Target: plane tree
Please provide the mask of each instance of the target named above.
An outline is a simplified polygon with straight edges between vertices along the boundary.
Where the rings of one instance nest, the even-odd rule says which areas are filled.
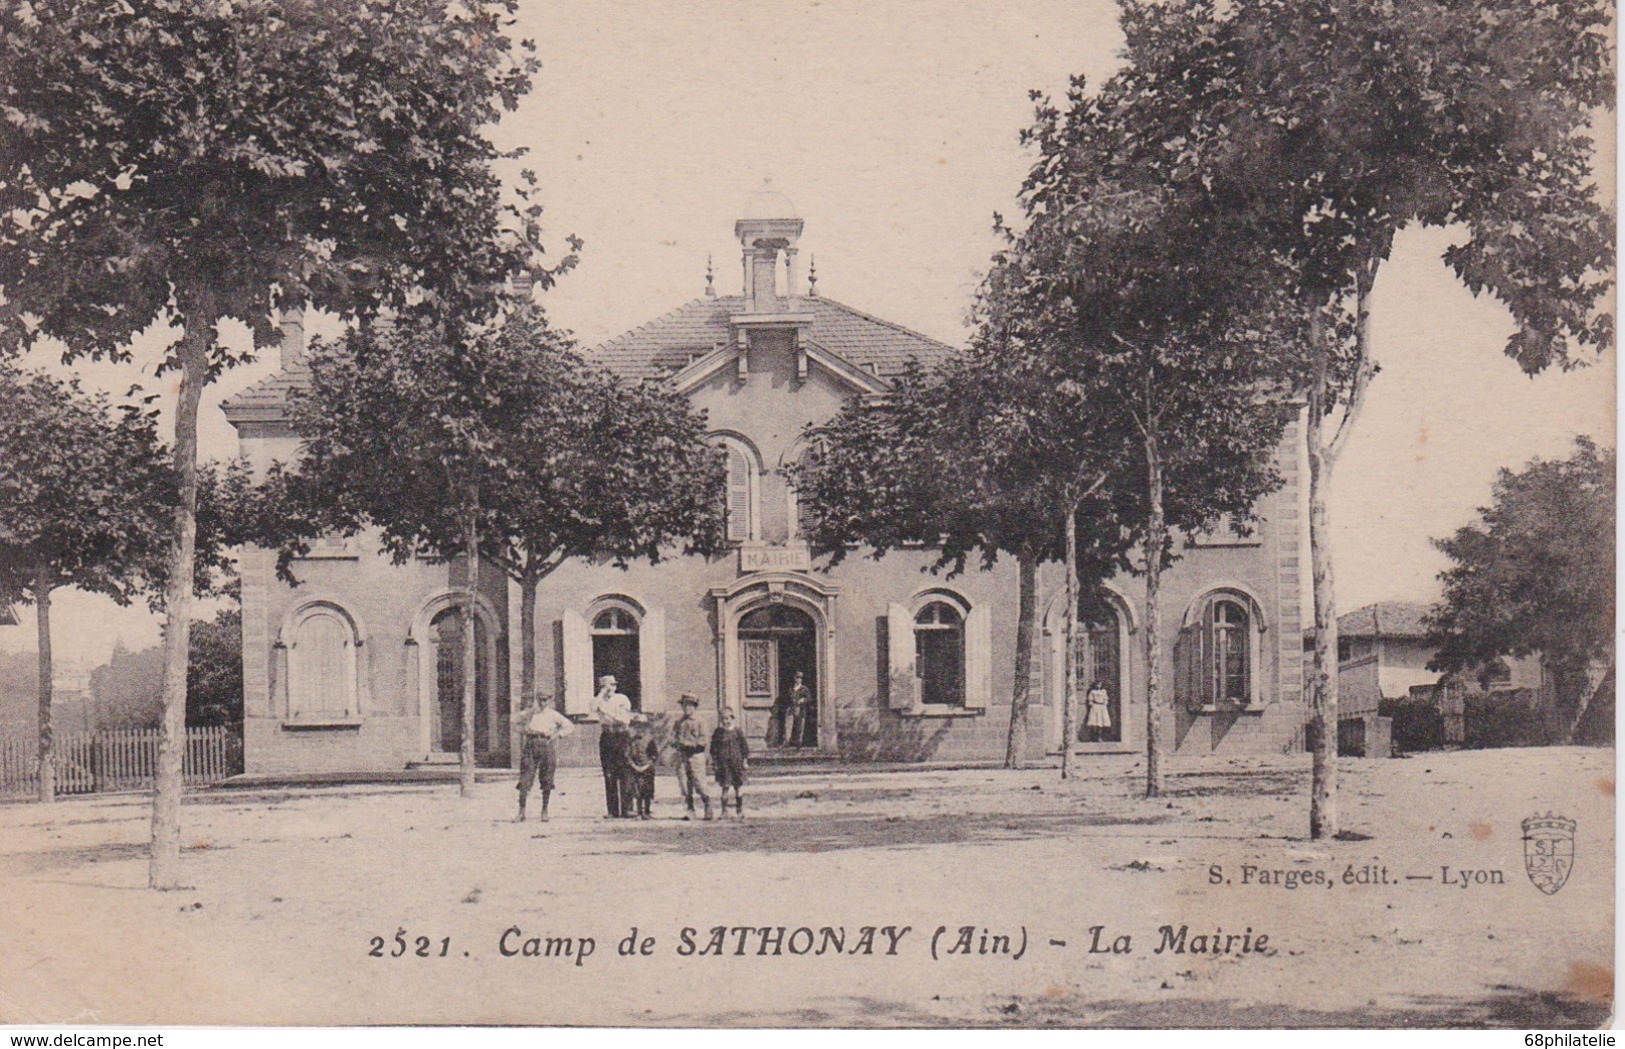
[[[1371,292],[1401,230],[1413,226],[1444,226],[1459,234],[1442,259],[1475,294],[1487,292],[1507,307],[1516,328],[1503,348],[1527,373],[1582,364],[1612,344],[1612,319],[1599,303],[1612,282],[1613,216],[1600,197],[1590,124],[1613,105],[1612,5],[1600,0],[1498,0],[1395,5],[1384,0],[1255,0],[1233,4],[1124,0],[1125,61],[1136,88],[1124,100],[1135,128],[1134,159],[1165,164],[1174,183],[1215,217],[1213,247],[1198,259],[1216,278],[1192,283],[1202,299],[1215,290],[1219,301],[1255,293],[1253,280],[1225,280],[1231,248],[1274,257],[1308,324],[1303,369],[1315,630],[1311,697],[1313,738],[1310,834],[1318,838],[1337,834],[1335,741],[1337,716],[1336,607],[1326,494],[1336,463],[1353,433],[1375,372],[1370,323]]]
[[[1075,80],[1061,108],[1040,97],[1035,120],[1024,136],[1036,155],[1021,194],[1023,226],[1000,256],[990,280],[992,308],[1006,328],[1020,331],[1034,366],[1049,377],[1051,425],[1072,430],[1108,470],[1104,483],[1138,549],[1132,565],[1145,577],[1144,661],[1146,686],[1147,794],[1154,797],[1164,789],[1164,724],[1170,711],[1163,676],[1161,574],[1179,554],[1179,536],[1206,531],[1222,519],[1247,528],[1259,501],[1281,483],[1274,459],[1296,408],[1292,395],[1297,315],[1274,286],[1280,268],[1271,255],[1222,237],[1226,217],[1180,183],[1173,157],[1144,151],[1136,101],[1147,85],[1132,66],[1094,90]],[[1073,607],[1067,630],[1076,630]]]
[[[655,382],[630,383],[586,362],[536,308],[523,301],[497,322],[480,327],[417,323],[372,324],[311,348],[309,386],[293,395],[292,419],[302,441],[302,457],[268,474],[256,528],[264,545],[280,547],[279,570],[291,578],[292,563],[319,533],[373,531],[397,563],[414,558],[466,564],[461,763],[464,794],[473,788],[475,712],[474,610],[482,563],[494,564],[520,586],[522,694],[535,694],[535,611],[538,586],[570,559],[599,558],[624,567],[636,558],[656,562],[674,550],[709,554],[721,546],[725,477],[721,455],[706,442],[706,421],[683,398]]]
[[[274,310],[306,304],[347,318],[369,314],[384,305],[475,315],[488,311],[492,285],[514,271],[542,268],[538,210],[524,196],[505,196],[492,167],[501,157],[486,131],[528,91],[538,61],[508,35],[516,0],[405,0],[385,5],[328,5],[289,0],[153,0],[136,6],[87,0],[34,0],[0,7],[0,351],[54,339],[69,357],[128,357],[139,334],[165,342],[162,365],[179,376],[172,448],[175,463],[160,760],[154,799],[149,884],[164,890],[180,885],[180,812],[190,594],[185,584],[196,550],[197,410],[204,386],[249,354],[218,336],[228,317],[248,324],[259,347],[275,341]]]
[[[972,351],[930,372],[914,364],[879,398],[855,399],[819,431],[813,454],[791,471],[810,548],[833,564],[860,550],[877,559],[903,546],[920,545],[935,551],[930,569],[957,576],[971,561],[988,570],[1003,556],[1013,557],[1018,567],[1017,641],[1005,765],[1017,769],[1025,763],[1037,605],[1037,571],[1042,563],[1063,560],[1072,535],[1072,573],[1100,583],[1124,566],[1127,546],[1116,510],[1102,486],[1106,470],[1078,428],[1060,426],[1054,412],[1055,390],[1050,377],[1016,347],[1021,333],[1000,327],[1000,317],[990,312],[981,319]],[[1081,546],[1075,524],[1084,521]]]
[[[174,508],[173,463],[159,436],[153,397],[135,398],[116,406],[107,396],[87,394],[77,382],[0,363],[0,590],[34,606],[38,641],[38,797],[47,804],[55,799],[53,706],[52,595],[66,586],[126,605],[143,596],[160,608],[165,590]],[[240,476],[234,469],[209,466],[203,470],[198,553],[189,576],[197,593],[218,592],[230,570],[220,510],[223,495]]]

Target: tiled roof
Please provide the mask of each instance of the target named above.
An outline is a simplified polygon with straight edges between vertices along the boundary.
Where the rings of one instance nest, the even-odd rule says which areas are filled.
[[[222,409],[229,419],[266,412],[280,412],[286,405],[289,391],[303,387],[308,381],[309,369],[302,362],[291,366],[284,366],[271,375],[259,380],[221,403]]]
[[[745,312],[746,301],[741,296],[701,297],[587,352],[587,356],[629,379],[667,376],[730,339],[729,317]],[[900,374],[912,358],[928,369],[958,352],[955,348],[827,298],[809,297],[786,301],[786,309],[814,316],[807,333],[808,341],[866,371],[887,379]],[[297,364],[254,383],[226,401],[222,407],[229,418],[279,413],[287,401],[287,394],[307,382],[308,370]]]
[[[1339,637],[1425,638],[1429,635],[1422,622],[1430,606],[1419,602],[1379,602],[1338,617]]]
[[[701,297],[589,351],[587,355],[628,378],[638,379],[669,374],[729,340],[729,317],[746,311],[746,302],[741,296]],[[879,319],[828,298],[810,297],[786,301],[786,310],[813,314],[813,321],[806,334],[810,342],[883,379],[900,374],[911,358],[928,368],[958,352],[954,348],[910,330]]]

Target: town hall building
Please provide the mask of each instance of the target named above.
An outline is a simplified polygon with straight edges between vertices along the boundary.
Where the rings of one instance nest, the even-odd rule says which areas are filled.
[[[911,360],[930,369],[958,350],[823,296],[799,268],[798,243],[805,224],[783,196],[764,190],[734,225],[742,252],[742,294],[717,295],[708,276],[705,294],[588,352],[627,381],[661,382],[691,399],[727,459],[727,556],[677,556],[653,565],[564,564],[543,582],[537,597],[537,680],[583,728],[570,738],[569,760],[595,762],[594,681],[611,673],[636,709],[674,717],[681,692],[698,695],[708,723],[725,707],[738,712],[756,754],[852,762],[995,762],[1004,758],[1014,671],[1018,580],[1012,560],[950,578],[930,572],[934,551],[904,548],[878,560],[857,554],[829,571],[815,562],[800,534],[801,506],[786,476],[824,424],[852,399],[885,394]],[[274,552],[249,549],[242,557],[245,764],[249,772],[384,771],[453,759],[461,739],[462,579],[459,565],[393,564],[364,537],[323,540],[293,567],[299,586],[276,579]],[[1289,431],[1277,458],[1287,484],[1260,506],[1261,524],[1248,536],[1225,529],[1192,539],[1163,583],[1164,658],[1175,701],[1170,743],[1176,753],[1273,753],[1302,748],[1304,733],[1298,435]],[[1080,681],[1106,684],[1111,725],[1071,744],[1078,752],[1129,753],[1144,748],[1143,580],[1125,575],[1084,598],[1098,624],[1079,632]],[[485,571],[476,616],[476,749],[483,764],[508,765],[518,758],[508,718],[518,704],[520,634],[518,588]],[[285,317],[282,369],[224,405],[245,455],[258,466],[298,455],[286,397],[307,378],[301,321]],[[1037,759],[1062,747],[1064,581],[1058,565],[1039,571],[1039,624],[1026,752]],[[803,739],[786,741],[772,722],[799,678],[812,702]]]

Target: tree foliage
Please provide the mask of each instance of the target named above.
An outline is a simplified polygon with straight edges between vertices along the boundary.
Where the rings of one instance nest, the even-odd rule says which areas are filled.
[[[813,454],[790,471],[803,513],[802,530],[814,552],[837,563],[862,546],[876,559],[903,545],[925,545],[936,553],[930,569],[958,575],[973,558],[987,570],[1003,555],[1015,558],[1019,571],[1017,652],[1005,765],[1020,768],[1025,759],[1031,652],[1037,616],[1036,567],[1064,556],[1066,507],[1078,507],[1077,518],[1084,521],[1083,574],[1097,584],[1126,566],[1129,532],[1099,479],[1106,470],[1083,427],[1065,427],[1054,413],[1054,388],[1028,359],[996,352],[985,339],[970,353],[928,373],[912,362],[884,397],[852,400],[819,433]]]
[[[1140,547],[1136,563],[1146,576],[1147,791],[1161,791],[1161,689],[1160,574],[1178,552],[1177,534],[1203,531],[1225,514],[1245,527],[1258,500],[1280,483],[1272,461],[1293,410],[1294,342],[1301,334],[1300,314],[1280,289],[1281,265],[1273,255],[1249,242],[1225,238],[1228,214],[1181,182],[1178,156],[1145,145],[1158,131],[1138,108],[1148,80],[1132,65],[1093,92],[1075,80],[1061,109],[1040,97],[1035,123],[1023,136],[1038,154],[1022,189],[1022,227],[996,259],[983,295],[983,323],[1007,363],[1044,375],[1044,410],[1058,429],[1070,430],[1099,468],[1124,530]]]
[[[140,594],[161,590],[174,497],[170,462],[157,433],[156,415],[149,400],[115,407],[107,397],[87,395],[76,380],[66,381],[0,364],[0,589],[36,600],[38,588],[71,586],[128,604]]]
[[[818,432],[813,454],[790,470],[803,514],[801,529],[814,552],[836,564],[861,548],[877,559],[904,545],[929,544],[935,555],[935,569],[958,575],[972,559],[989,569],[1002,554],[1057,561],[1061,556],[1063,516],[1055,512],[1058,484],[1089,472],[1066,453],[1074,435],[1058,425],[1031,374],[1003,368],[991,356],[970,354],[929,373],[912,361],[883,397],[851,400]],[[1092,576],[1103,579],[1127,563],[1109,503],[1090,504],[1100,542],[1094,545]]]
[[[1616,453],[1581,436],[1571,457],[1561,461],[1534,460],[1518,473],[1503,468],[1494,485],[1492,503],[1479,509],[1479,520],[1434,543],[1453,563],[1440,576],[1445,593],[1426,621],[1438,651],[1429,669],[1461,672],[1506,657],[1540,656],[1559,681],[1560,700],[1576,723],[1583,713],[1581,687],[1587,683],[1589,668],[1612,665],[1614,657]]]
[[[1613,217],[1598,198],[1589,122],[1613,101],[1612,8],[1601,0],[1438,0],[1401,4],[1386,0],[1123,1],[1126,69],[1116,79],[1124,126],[1135,129],[1115,163],[1129,182],[1137,170],[1164,171],[1180,205],[1129,223],[1175,223],[1155,236],[1180,245],[1179,227],[1207,224],[1210,236],[1183,278],[1195,309],[1246,318],[1271,265],[1310,323],[1302,389],[1308,404],[1310,536],[1315,595],[1315,636],[1312,715],[1319,741],[1314,752],[1311,835],[1336,834],[1334,739],[1337,712],[1334,574],[1327,547],[1326,485],[1361,409],[1375,366],[1370,346],[1370,292],[1400,229],[1412,224],[1450,226],[1461,233],[1443,259],[1475,294],[1487,291],[1508,307],[1517,328],[1504,348],[1527,372],[1582,363],[1612,342],[1612,321],[1598,301],[1611,283]]]
[[[491,165],[503,156],[484,134],[527,91],[538,62],[506,34],[512,1],[447,4],[434,0],[336,6],[281,0],[153,0],[134,6],[97,0],[28,0],[0,9],[0,288],[6,288],[5,338],[12,347],[35,332],[58,338],[75,354],[125,356],[131,338],[157,321],[210,328],[219,317],[235,317],[252,326],[258,346],[275,343],[274,308],[303,304],[345,315],[420,304],[425,296],[460,307],[490,300],[490,285],[540,261],[539,213],[527,198],[506,200]],[[211,345],[210,372],[236,363],[227,347]]]
[[[187,726],[225,726],[240,729],[243,715],[243,688],[242,613],[239,607],[229,607],[218,612],[212,620],[195,620],[190,635],[190,653],[188,669]]]
[[[516,0],[403,0],[386,4],[322,5],[298,0],[148,0],[137,5],[96,0],[26,0],[0,9],[0,351],[53,337],[70,356],[127,358],[132,336],[158,325],[178,330],[162,362],[180,372],[173,447],[177,493],[166,609],[165,699],[148,882],[157,889],[179,885],[181,780],[191,571],[195,543],[197,413],[204,384],[240,358],[217,338],[218,323],[229,316],[249,325],[259,346],[274,339],[273,308],[310,305],[346,317],[368,315],[385,305],[475,318],[493,312],[493,285],[523,269],[551,279],[541,260],[540,210],[524,186],[508,200],[491,167],[500,156],[485,131],[528,90],[537,60],[505,34]]]
[[[586,362],[537,310],[527,308],[458,342],[439,329],[404,325],[364,328],[337,342],[313,345],[309,388],[294,395],[291,415],[304,447],[283,506],[295,509],[292,533],[278,523],[265,526],[268,540],[321,528],[353,531],[375,526],[386,549],[398,561],[422,555],[447,560],[464,553],[461,491],[478,484],[482,554],[514,575],[541,578],[569,558],[601,556],[617,562],[658,559],[675,543],[688,543],[690,551],[710,553],[720,546],[723,469],[718,455],[705,444],[705,422],[681,397],[654,385],[625,383]],[[284,565],[302,551],[294,545],[284,550]]]
[[[394,559],[467,557],[472,518],[481,558],[496,564],[521,586],[523,643],[522,688],[534,691],[534,603],[538,584],[569,559],[599,557],[623,567],[635,558],[656,562],[676,545],[692,553],[710,553],[721,547],[725,475],[721,455],[706,444],[706,424],[683,397],[657,385],[626,383],[583,360],[535,307],[521,306],[498,324],[452,336],[444,328],[413,325],[365,327],[340,342],[313,346],[309,387],[293,399],[293,424],[304,440],[303,457],[292,471],[275,470],[267,482],[272,513],[259,525],[265,545],[281,545],[282,571],[303,551],[299,536],[374,528]]]

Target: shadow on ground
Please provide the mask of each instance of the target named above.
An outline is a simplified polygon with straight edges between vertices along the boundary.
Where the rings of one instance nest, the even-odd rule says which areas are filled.
[[[1170,822],[1164,817],[1117,818],[1083,813],[1064,814],[893,816],[861,815],[821,815],[795,819],[779,818],[754,822],[719,821],[708,824],[679,821],[624,823],[617,827],[617,838],[628,845],[619,854],[750,852],[754,851],[816,853],[850,849],[901,848],[947,844],[970,844],[1069,836],[1086,829],[1116,826],[1150,826]]]

